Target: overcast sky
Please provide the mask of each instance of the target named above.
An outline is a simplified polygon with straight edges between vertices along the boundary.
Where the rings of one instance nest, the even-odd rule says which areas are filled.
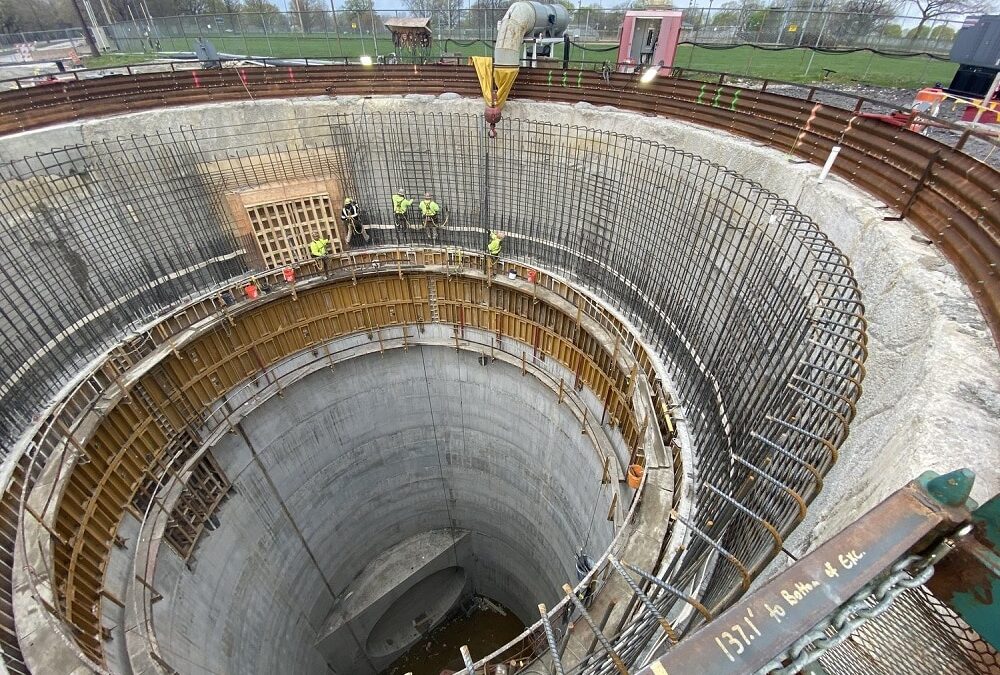
[[[407,8],[404,0],[375,0],[375,8],[381,11]],[[709,0],[673,0],[674,7],[681,9],[691,6],[709,8]],[[590,5],[594,4],[610,8],[621,4],[626,0],[583,0],[583,4]],[[910,16],[920,16],[918,12],[911,2],[905,2],[898,13]],[[718,8],[728,0],[714,0],[710,5],[714,8]],[[334,0],[338,10],[343,0]],[[956,20],[960,20],[964,17],[952,17]],[[578,4],[581,0],[572,0]]]
[[[406,10],[406,0],[375,0],[375,7],[377,11],[396,10]],[[673,0],[674,8],[682,9],[693,6],[707,9],[710,5],[709,0]],[[919,12],[911,1],[907,0],[901,4],[898,14],[910,17],[919,17]],[[582,0],[584,5],[597,5],[602,7],[611,8],[622,4],[626,0]],[[292,0],[274,0],[277,5],[287,10]],[[712,0],[711,7],[718,8],[728,0]],[[948,17],[951,22],[961,22],[965,16]],[[335,7],[339,10],[344,0],[334,0]],[[901,21],[904,25],[915,24],[915,21]],[[471,0],[465,0],[467,6],[471,4]],[[573,0],[578,5],[581,0]],[[824,0],[817,0],[818,5]],[[769,5],[768,0],[763,1]]]

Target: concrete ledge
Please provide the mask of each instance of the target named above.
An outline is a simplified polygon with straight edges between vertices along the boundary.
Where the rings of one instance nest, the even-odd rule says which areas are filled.
[[[941,471],[969,464],[980,476],[977,498],[995,491],[1000,483],[997,466],[989,454],[1000,436],[1000,370],[996,350],[969,293],[952,268],[932,248],[910,239],[917,231],[905,223],[884,223],[882,206],[837,178],[816,183],[817,167],[789,163],[785,155],[713,129],[604,108],[512,102],[505,114],[601,128],[664,142],[722,163],[788,198],[814,219],[852,259],[867,302],[871,333],[868,377],[850,438],[841,450],[841,461],[828,476],[826,489],[813,504],[808,519],[785,546],[793,552],[802,552],[827,537],[909,477],[930,466]],[[301,118],[328,112],[356,112],[360,104],[371,110],[479,111],[480,102],[441,97],[416,100],[401,99],[281,101],[198,106],[94,120],[58,130],[69,138],[93,139],[130,133],[136,129],[153,129],[178,119],[205,126],[271,119]],[[51,147],[51,137],[29,132],[18,136],[10,151],[26,154]],[[274,126],[278,141],[307,144],[305,132],[290,122]]]
[[[432,530],[412,537],[392,547],[373,560],[345,590],[340,603],[331,613],[321,631],[317,647],[328,663],[341,672],[353,672],[359,675],[375,675],[435,627],[467,592],[471,581],[465,572],[471,565],[472,548],[470,533],[466,531]],[[426,586],[442,575],[447,576],[429,593],[420,591],[419,586]]]

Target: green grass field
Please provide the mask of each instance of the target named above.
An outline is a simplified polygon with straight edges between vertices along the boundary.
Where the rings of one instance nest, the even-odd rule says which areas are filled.
[[[731,49],[717,49],[680,45],[674,65],[682,67],[794,82],[863,83],[882,86],[914,88],[938,82],[949,83],[956,70],[957,64],[923,57],[892,57],[863,52],[841,54],[813,53],[805,49],[770,51],[745,46]],[[352,36],[338,36],[334,34],[251,36],[229,35],[208,37],[219,52],[274,57],[330,59],[392,53],[394,49],[389,39]],[[134,49],[135,53],[111,54],[86,60],[89,67],[117,66],[153,57],[152,53],[143,54],[140,40],[131,40],[122,49]],[[614,61],[616,51],[603,51],[609,44],[584,45],[601,51],[573,50],[574,67],[597,68],[602,61]],[[445,52],[467,56],[490,54],[490,49],[482,44],[466,46],[450,42],[437,42],[432,53],[436,57]],[[193,52],[195,39],[189,38],[161,38],[159,47],[162,52]]]
[[[959,64],[922,57],[893,57],[864,52],[841,54],[813,53],[808,50],[768,51],[745,46],[721,51],[681,44],[674,64],[679,66],[794,82],[820,82],[826,77],[826,81],[836,83],[860,82],[874,85],[904,88],[916,88],[937,82],[950,82]],[[823,69],[834,71],[826,75]]]

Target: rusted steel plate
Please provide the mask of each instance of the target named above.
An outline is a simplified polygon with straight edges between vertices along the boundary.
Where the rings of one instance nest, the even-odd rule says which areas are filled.
[[[639,674],[646,675],[701,673],[753,672],[765,665],[840,606],[862,587],[908,552],[922,550],[939,536],[952,531],[971,516],[966,508],[945,506],[928,495],[916,482],[912,482],[881,503],[856,522],[684,640]]]

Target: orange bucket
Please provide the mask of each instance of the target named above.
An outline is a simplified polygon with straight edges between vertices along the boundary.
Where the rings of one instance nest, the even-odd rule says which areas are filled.
[[[634,464],[629,467],[627,475],[627,484],[632,489],[638,489],[641,483],[644,473],[644,467],[638,464]]]
[[[245,287],[244,290],[247,298],[252,300],[258,298],[258,289],[256,285],[250,284]]]
[[[289,283],[293,283],[295,280],[295,271],[292,267],[287,267],[283,269],[283,277],[285,282]]]

